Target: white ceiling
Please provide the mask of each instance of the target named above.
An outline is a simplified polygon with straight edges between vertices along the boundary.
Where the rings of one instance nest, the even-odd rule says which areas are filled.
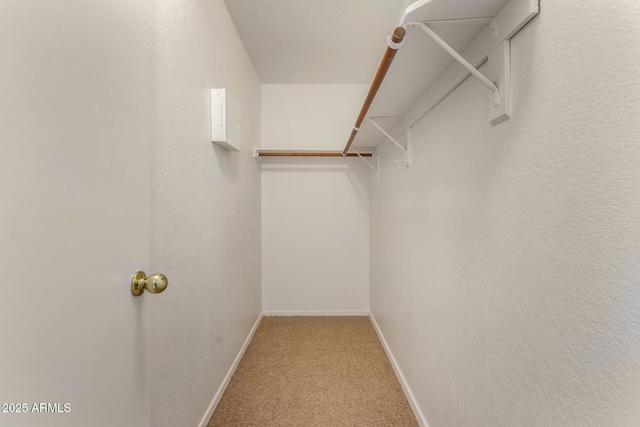
[[[226,5],[262,83],[269,84],[370,84],[386,46],[386,39],[399,21],[405,5],[412,2],[405,0],[225,0]]]

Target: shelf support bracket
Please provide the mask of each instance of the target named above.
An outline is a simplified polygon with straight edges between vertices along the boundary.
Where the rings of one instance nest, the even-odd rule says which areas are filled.
[[[410,145],[411,141],[409,135],[410,131],[408,127],[405,126],[406,144],[403,146],[380,126],[371,118],[367,117],[366,120],[372,124],[388,139],[399,148],[402,150],[405,155],[405,159],[398,162],[404,163],[404,167],[411,165],[411,149]]]
[[[464,58],[440,37],[424,22],[411,22],[404,25],[405,27],[412,28],[420,28],[459,63],[475,76],[488,88],[492,91],[492,98],[490,102],[490,121],[494,126],[510,118],[511,113],[510,90],[510,40],[504,40],[488,55],[489,69],[491,80],[484,75]],[[492,38],[496,31],[495,18],[491,22]]]
[[[456,60],[470,72],[475,76],[497,96],[495,102],[499,103],[499,88],[488,79],[441,38],[425,23],[418,23],[419,27]]]
[[[376,178],[379,182],[380,178],[379,165],[379,156],[374,152],[373,158],[374,157],[375,158],[376,166],[375,166],[370,162],[363,157],[357,150],[351,148],[351,152],[355,153],[358,157],[364,161],[375,173],[376,174]]]

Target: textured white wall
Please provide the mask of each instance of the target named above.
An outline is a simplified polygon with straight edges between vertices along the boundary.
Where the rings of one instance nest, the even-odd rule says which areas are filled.
[[[413,166],[405,170],[395,169],[387,153],[382,161],[381,181],[372,183],[371,218],[371,308],[431,427],[452,426],[640,426],[640,154],[640,42],[640,5],[634,1],[585,2],[571,0],[541,2],[541,13],[512,39],[513,119],[493,128],[487,121],[487,90],[471,77],[414,127]]]
[[[295,160],[281,159],[263,160],[262,173],[262,199],[263,309],[267,312],[367,312],[369,308],[369,169],[360,159],[334,158],[330,160]],[[345,143],[367,89],[365,85],[262,85],[262,139],[264,148],[313,149],[342,149]]]
[[[152,135],[151,270],[164,272],[170,280],[169,290],[161,294],[151,310],[151,423],[154,427],[197,426],[205,412],[261,310],[260,169],[249,148],[260,143],[260,84],[222,0],[191,1],[155,0],[152,23]],[[240,106],[242,117],[242,152],[227,152],[210,141],[209,88],[226,87]]]
[[[277,164],[265,163],[262,170],[263,270],[263,308],[265,312],[369,312],[369,172],[359,159],[336,159],[332,165],[315,161],[300,163],[281,162]]]

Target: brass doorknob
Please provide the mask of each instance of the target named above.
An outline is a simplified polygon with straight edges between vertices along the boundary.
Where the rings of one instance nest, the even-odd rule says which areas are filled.
[[[138,296],[142,295],[145,289],[149,292],[155,294],[163,292],[168,285],[168,279],[162,274],[157,273],[147,277],[143,271],[139,271],[133,275],[131,283],[131,291],[134,296]]]

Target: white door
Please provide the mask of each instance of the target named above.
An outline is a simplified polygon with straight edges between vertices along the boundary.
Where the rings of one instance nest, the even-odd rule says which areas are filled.
[[[148,14],[141,2],[126,0],[79,1],[75,0],[0,0],[0,427],[46,426],[51,427],[139,427],[148,425],[147,334],[144,307],[160,296],[148,294],[135,298],[130,293],[130,277],[136,270],[149,270],[149,175],[147,35]]]

